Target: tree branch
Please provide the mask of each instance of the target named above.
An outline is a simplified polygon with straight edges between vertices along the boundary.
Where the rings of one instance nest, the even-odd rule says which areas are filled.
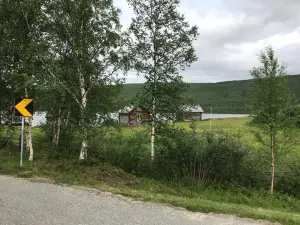
[[[78,105],[81,105],[80,102],[74,93],[74,92],[71,91],[63,82],[59,80],[60,83],[66,91],[68,91],[70,95],[71,95]],[[57,80],[59,79],[54,75],[54,74],[48,67],[47,70],[52,77]]]

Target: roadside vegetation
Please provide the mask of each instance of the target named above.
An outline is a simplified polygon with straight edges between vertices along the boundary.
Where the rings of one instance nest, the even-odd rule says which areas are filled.
[[[118,129],[107,127],[96,128],[100,131],[91,141],[92,142],[89,160],[79,161],[76,155],[76,147],[80,145],[80,141],[76,141],[78,134],[73,133],[71,137],[67,136],[63,139],[59,148],[53,148],[47,125],[33,129],[33,142],[36,147],[36,159],[32,162],[25,162],[24,167],[19,168],[19,129],[14,130],[14,138],[7,149],[7,143],[1,143],[5,148],[0,151],[1,162],[0,169],[1,174],[9,174],[36,180],[40,177],[44,177],[59,183],[88,186],[142,200],[164,203],[186,208],[193,211],[225,213],[231,213],[239,216],[280,222],[284,224],[300,224],[300,183],[298,178],[300,169],[298,163],[300,159],[298,138],[299,133],[297,129],[294,138],[290,138],[289,149],[283,149],[278,159],[274,195],[268,192],[270,180],[269,149],[260,141],[268,138],[259,129],[251,124],[252,117],[241,118],[217,119],[212,121],[213,129],[209,131],[208,121],[200,121],[196,123],[184,122],[178,123],[163,136],[158,136],[157,145],[157,153],[153,162],[150,157],[148,140],[150,136],[145,127],[138,127],[131,129],[125,127]],[[103,136],[103,132],[110,135]]]
[[[290,225],[300,224],[300,189],[299,108],[295,107],[300,97],[290,92],[285,65],[280,65],[271,46],[263,49],[258,59],[258,66],[251,71],[252,79],[249,85],[254,94],[249,98],[247,89],[241,92],[226,88],[226,83],[220,84],[218,94],[202,95],[210,102],[202,105],[203,99],[199,97],[198,86],[193,84],[188,92],[188,86],[180,75],[183,70],[187,70],[197,59],[194,43],[198,36],[198,29],[186,21],[185,16],[179,12],[179,0],[128,0],[128,4],[133,8],[134,16],[128,30],[122,29],[119,19],[120,12],[111,1],[93,0],[48,0],[16,1],[2,0],[0,4],[0,117],[6,123],[0,126],[0,173],[35,179],[45,177],[56,182],[88,186],[145,200],[166,203],[196,211],[227,213],[279,222]],[[20,168],[19,161],[20,134],[13,111],[13,101],[14,97],[33,98],[36,108],[47,112],[47,122],[42,126],[32,129],[32,117],[26,118],[24,167]],[[232,111],[239,112],[246,108],[251,112],[251,117],[231,119],[219,119],[207,121],[177,122],[182,118],[184,105],[192,105],[199,102],[204,108],[219,107],[230,107]],[[147,125],[136,127],[121,127],[109,115],[128,104],[143,107],[150,111]],[[129,99],[120,92],[128,71],[134,71],[146,81],[140,91]],[[246,101],[241,102],[237,95],[241,95]],[[248,85],[246,80],[237,84]]]

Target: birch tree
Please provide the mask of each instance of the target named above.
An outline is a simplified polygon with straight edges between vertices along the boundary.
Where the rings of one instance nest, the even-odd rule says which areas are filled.
[[[41,99],[41,103],[40,105],[47,114],[47,123],[49,127],[52,131],[52,147],[56,148],[60,146],[61,134],[64,130],[65,131],[73,129],[72,127],[67,126],[74,121],[73,116],[76,112],[75,108],[77,108],[77,106],[73,99],[66,90],[62,89],[59,85],[56,84],[52,85],[48,84],[44,86],[44,91],[41,93],[39,93]]]
[[[288,89],[288,84],[286,66],[282,64],[280,64],[273,48],[269,46],[267,47],[260,53],[259,58],[260,66],[252,69],[251,76],[253,77],[251,91],[252,97],[253,99],[251,107],[254,115],[260,118],[262,127],[263,129],[269,137],[269,145],[271,156],[271,178],[270,191],[272,194],[274,190],[275,172],[275,163],[277,148],[277,136],[280,131],[289,124],[289,112],[291,109],[291,95]]]
[[[124,46],[124,42],[121,34],[119,18],[119,10],[114,7],[112,1],[100,0],[49,0],[47,5],[48,9],[48,16],[51,28],[50,37],[52,60],[56,64],[47,69],[52,79],[48,81],[58,84],[62,89],[66,90],[76,104],[79,112],[78,118],[81,131],[80,132],[82,139],[79,160],[87,159],[88,139],[88,131],[91,120],[91,116],[88,112],[88,108],[90,101],[93,97],[90,91],[95,87],[99,87],[117,83],[118,79],[117,73],[121,70],[126,71],[126,60]]]
[[[197,39],[198,33],[196,26],[192,26],[186,21],[184,16],[178,10],[179,4],[179,0],[128,0],[129,4],[133,9],[134,13],[134,17],[129,30],[133,41],[133,50],[135,58],[135,68],[139,75],[141,75],[147,80],[144,86],[143,99],[142,104],[151,110],[151,158],[154,159],[156,132],[159,124],[165,116],[172,112],[171,109],[175,99],[180,97],[180,93],[184,92],[182,78],[179,74],[179,70],[184,70],[197,60],[193,46],[193,41]]]
[[[0,3],[0,16],[1,20],[0,31],[0,35],[1,67],[1,76],[5,78],[14,94],[23,97],[34,97],[34,91],[37,87],[36,84],[40,77],[41,73],[41,62],[39,58],[46,52],[45,43],[41,37],[41,31],[43,23],[42,2],[41,0],[21,0],[19,1],[3,0]],[[26,128],[26,145],[29,152],[29,161],[33,161],[33,151],[31,131],[32,118],[27,118],[28,122],[28,126]]]

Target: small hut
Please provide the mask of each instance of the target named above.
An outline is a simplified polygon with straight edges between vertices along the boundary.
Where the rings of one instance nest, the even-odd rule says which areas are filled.
[[[197,121],[202,120],[202,115],[204,112],[201,106],[197,105],[195,106],[184,106],[183,109],[184,113],[183,120],[186,121]]]
[[[136,106],[128,106],[121,110],[119,110],[119,124],[122,125],[137,126],[148,122],[150,117],[150,112],[145,108],[140,106],[134,107]]]

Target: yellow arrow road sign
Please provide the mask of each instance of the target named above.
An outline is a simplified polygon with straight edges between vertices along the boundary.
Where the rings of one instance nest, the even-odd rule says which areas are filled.
[[[32,101],[32,99],[24,99],[18,103],[15,107],[22,115],[22,116],[27,117],[32,117],[32,115],[26,108]]]

